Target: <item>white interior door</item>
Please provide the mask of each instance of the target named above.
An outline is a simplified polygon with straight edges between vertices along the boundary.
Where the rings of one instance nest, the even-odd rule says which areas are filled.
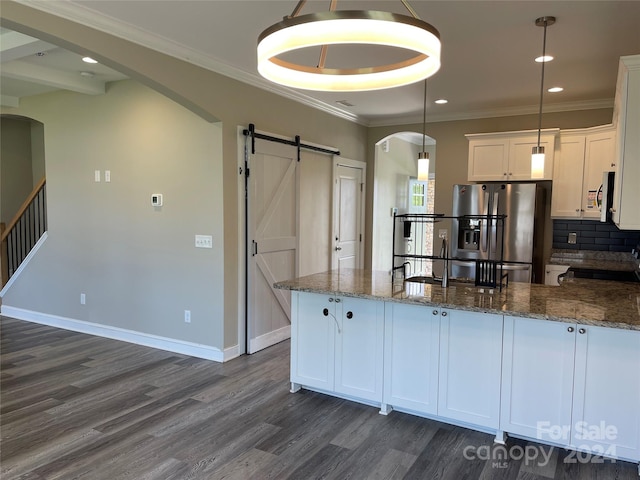
[[[253,353],[290,337],[291,296],[289,291],[273,289],[273,283],[296,277],[298,272],[298,187],[299,183],[298,172],[297,151],[295,147],[274,142],[255,139],[255,154],[249,156],[248,232],[249,236],[248,269],[248,353]]]
[[[347,268],[362,268],[362,239],[364,216],[363,208],[364,204],[364,193],[365,163],[356,161],[340,158],[334,162],[334,211],[332,269]]]

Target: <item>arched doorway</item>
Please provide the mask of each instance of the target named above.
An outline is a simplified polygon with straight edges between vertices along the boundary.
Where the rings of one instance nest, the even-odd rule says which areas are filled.
[[[433,213],[435,184],[436,142],[432,137],[426,137],[425,149],[430,155],[429,181],[423,182],[417,180],[417,164],[418,152],[422,150],[422,134],[414,132],[398,132],[382,139],[376,145],[375,153],[372,236],[372,269],[391,272],[393,264],[393,233],[394,213]],[[403,242],[401,231],[396,243],[405,249],[411,249],[413,253],[419,252],[423,255],[431,255],[433,251],[433,224],[427,223],[422,226],[411,242]],[[431,262],[415,262],[411,266],[412,273],[431,274]]]

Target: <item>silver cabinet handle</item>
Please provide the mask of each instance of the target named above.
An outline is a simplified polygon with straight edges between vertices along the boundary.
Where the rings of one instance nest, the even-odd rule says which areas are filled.
[[[574,331],[574,327],[568,327],[567,331],[570,333],[573,333]]]
[[[336,303],[340,303],[341,301],[341,299],[340,298],[336,298],[335,301]]]
[[[434,315],[438,315],[438,311],[437,310],[433,310],[432,314]]]
[[[350,311],[349,310],[346,314],[346,318],[348,319],[352,319],[353,317],[353,313]]]
[[[584,334],[586,333],[586,329],[582,328],[581,328],[578,330],[580,334]]]
[[[443,311],[442,314],[443,317],[446,317],[447,316],[447,312],[445,311]]]
[[[331,296],[328,300],[329,302],[333,302],[334,300]]]

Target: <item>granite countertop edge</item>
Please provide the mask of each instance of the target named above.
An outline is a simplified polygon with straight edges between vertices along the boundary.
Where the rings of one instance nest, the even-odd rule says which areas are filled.
[[[482,313],[501,314],[516,317],[528,318],[566,323],[578,323],[584,325],[640,331],[640,308],[628,322],[617,319],[600,319],[584,317],[580,315],[564,315],[544,313],[527,310],[509,308],[506,304],[491,307],[436,300],[420,295],[406,295],[402,283],[393,285],[399,289],[385,294],[367,292],[356,286],[348,285],[340,289],[333,288],[329,286],[323,287],[305,285],[305,280],[311,277],[304,277],[299,279],[275,283],[273,288],[311,293],[349,297],[380,301],[409,304],[421,306],[452,309]],[[478,295],[476,288],[464,287],[460,295],[456,294],[456,299],[474,297]],[[506,292],[487,295],[486,299],[506,302],[506,298],[509,294],[508,289],[513,287],[506,287]],[[536,285],[532,289],[557,293],[564,286],[556,287]],[[447,289],[433,285],[434,290],[429,290],[431,295],[442,295]],[[582,283],[577,282],[571,288],[581,288]],[[527,284],[523,284],[518,288],[527,290]],[[330,271],[319,275],[331,275]],[[604,318],[611,317],[608,311]],[[587,282],[601,282],[597,280],[590,280]],[[638,288],[638,298],[640,298],[640,288]],[[370,275],[371,271],[364,274]],[[391,280],[387,280],[391,286]],[[630,285],[630,289],[636,287]]]

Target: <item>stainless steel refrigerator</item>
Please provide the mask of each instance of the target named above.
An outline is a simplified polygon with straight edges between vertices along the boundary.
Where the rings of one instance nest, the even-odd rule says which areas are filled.
[[[475,259],[503,261],[503,272],[508,274],[509,282],[543,282],[543,258],[542,253],[545,203],[544,198],[545,192],[544,188],[534,183],[490,183],[484,184],[454,185],[453,194],[453,217],[459,217],[452,220],[450,248],[451,264],[451,277],[475,279]],[[494,217],[506,215],[503,221]]]

